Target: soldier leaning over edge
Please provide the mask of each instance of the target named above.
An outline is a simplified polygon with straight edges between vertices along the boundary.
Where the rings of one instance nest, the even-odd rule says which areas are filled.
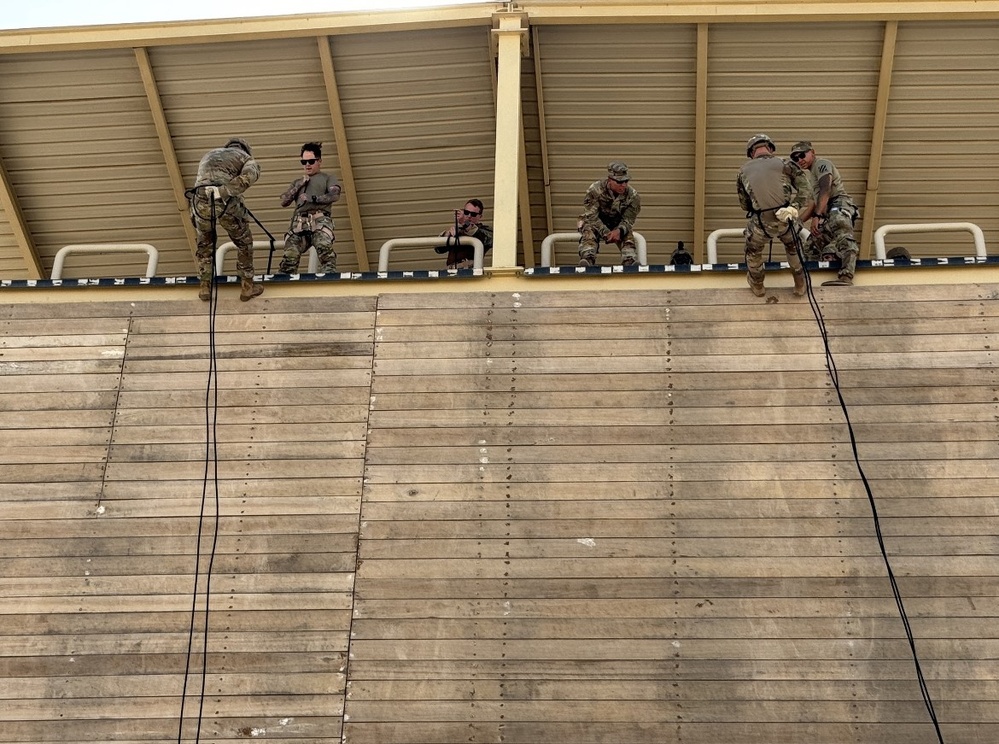
[[[240,300],[247,301],[265,291],[262,285],[254,282],[253,241],[247,218],[247,211],[241,195],[259,178],[260,170],[249,145],[243,138],[230,138],[223,147],[210,150],[201,159],[191,199],[191,218],[197,234],[197,255],[200,283],[199,298],[208,302],[211,296],[211,285],[214,274],[214,252],[217,233],[213,228],[213,203],[215,224],[223,228],[237,248],[237,272],[241,279]]]

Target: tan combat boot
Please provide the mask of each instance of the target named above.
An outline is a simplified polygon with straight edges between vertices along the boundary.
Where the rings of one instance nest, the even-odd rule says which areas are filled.
[[[799,297],[804,295],[806,291],[806,279],[803,271],[797,273],[793,273],[794,287],[793,294]]]
[[[263,285],[259,283],[255,283],[252,279],[241,279],[241,289],[240,300],[244,302],[248,301],[254,297],[258,296],[263,293],[264,289]]]
[[[762,281],[758,283],[754,282],[752,276],[747,273],[747,281],[753,294],[758,297],[764,296],[766,292],[764,285]]]
[[[203,301],[209,301],[211,298],[211,280],[202,279],[200,282],[199,295],[199,299]]]

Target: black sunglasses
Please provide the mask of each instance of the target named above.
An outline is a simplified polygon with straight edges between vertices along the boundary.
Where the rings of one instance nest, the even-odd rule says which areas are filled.
[[[621,180],[614,178],[610,178],[610,180],[618,184],[625,184],[629,182],[626,180]]]
[[[790,158],[794,161],[798,161],[804,159],[808,152],[799,152],[797,153],[791,153]]]
[[[314,158],[310,159],[303,159],[300,161],[302,166],[308,165],[312,165],[316,163],[318,159]]]
[[[462,210],[465,216],[480,216],[481,212],[474,211],[470,211],[466,209]]]

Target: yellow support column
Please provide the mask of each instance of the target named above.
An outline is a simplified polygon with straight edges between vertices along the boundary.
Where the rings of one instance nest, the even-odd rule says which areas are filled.
[[[521,59],[526,42],[527,29],[525,16],[521,13],[497,13],[494,17],[493,37],[497,54],[497,88],[494,199],[494,240],[492,252],[492,273],[513,273],[522,270],[517,264],[517,242],[518,232],[517,215],[519,190],[521,135]]]

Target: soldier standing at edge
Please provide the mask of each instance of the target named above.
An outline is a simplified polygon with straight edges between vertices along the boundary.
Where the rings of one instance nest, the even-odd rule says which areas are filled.
[[[807,175],[795,164],[775,156],[776,146],[767,134],[758,134],[748,139],[746,153],[750,159],[741,168],[736,182],[740,204],[747,214],[745,254],[748,269],[747,280],[754,295],[761,297],[765,294],[763,246],[778,237],[784,245],[787,259],[791,267],[794,280],[794,295],[803,296],[806,286],[803,267],[796,250],[796,233],[801,228],[796,216],[810,201],[811,187]]]
[[[223,227],[237,248],[237,273],[241,279],[240,301],[247,301],[265,291],[262,284],[255,283],[252,251],[253,241],[247,218],[247,211],[241,195],[259,178],[260,168],[253,158],[249,144],[242,138],[231,138],[224,146],[208,151],[200,161],[195,186],[191,195],[191,218],[197,234],[197,257],[200,283],[199,298],[207,302],[211,296],[211,286],[214,275],[214,251],[217,238],[216,225]]]
[[[802,221],[810,221],[811,239],[809,249],[814,250],[813,257],[825,260],[839,259],[840,267],[837,279],[823,282],[822,286],[852,286],[859,249],[854,236],[854,227],[859,211],[844,187],[839,171],[831,161],[825,158],[817,158],[810,141],[800,141],[791,148],[790,158],[809,174],[814,185],[814,203],[802,212]]]
[[[281,273],[297,273],[301,256],[310,246],[315,247],[319,258],[321,272],[332,273],[337,272],[334,226],[331,214],[331,204],[339,200],[342,189],[334,176],[321,172],[322,160],[321,143],[312,142],[302,145],[300,160],[305,172],[303,176],[295,180],[281,196],[281,205],[285,207],[294,204],[295,208],[288,231],[285,236],[285,249],[279,269]]]

